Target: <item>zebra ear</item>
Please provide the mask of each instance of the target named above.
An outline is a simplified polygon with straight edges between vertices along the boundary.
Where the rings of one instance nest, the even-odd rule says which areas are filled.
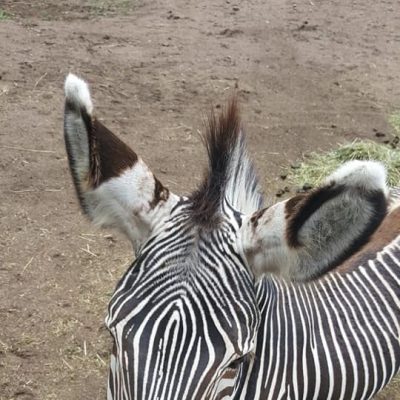
[[[70,168],[76,190],[82,209],[96,225],[104,227],[115,227],[125,233],[137,249],[148,237],[154,225],[167,215],[178,197],[169,192],[153,174],[144,162],[123,142],[93,116],[93,107],[87,83],[70,73],[67,78],[65,84],[65,92],[64,135]]]
[[[261,211],[248,218],[245,239],[245,246],[250,264],[258,275],[264,272],[273,271],[294,280],[308,280],[321,275],[336,266],[366,243],[386,215],[388,191],[386,184],[386,171],[380,163],[369,161],[352,161],[345,164],[326,179],[323,185],[308,193],[298,195],[284,202],[279,203],[269,209]]]

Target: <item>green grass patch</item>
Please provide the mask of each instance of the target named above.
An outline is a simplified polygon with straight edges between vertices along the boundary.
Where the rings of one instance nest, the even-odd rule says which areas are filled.
[[[91,13],[100,16],[117,13],[122,14],[128,13],[134,9],[137,5],[137,0],[89,0],[90,10],[91,8]]]
[[[382,144],[371,141],[354,140],[356,141],[342,145],[335,149],[324,153],[312,153],[294,169],[291,170],[288,176],[289,181],[297,187],[310,186],[315,186],[321,183],[328,175],[345,162],[351,160],[374,160],[382,162],[386,166],[388,173],[388,183],[392,186],[400,185],[400,151],[392,145]]]
[[[9,14],[4,11],[5,10],[0,9],[0,21],[6,20],[10,18]]]

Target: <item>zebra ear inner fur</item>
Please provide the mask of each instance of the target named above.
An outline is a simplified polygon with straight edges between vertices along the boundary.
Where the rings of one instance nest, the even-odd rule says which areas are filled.
[[[295,248],[301,245],[298,234],[300,230],[311,216],[321,208],[324,204],[338,196],[344,192],[345,188],[344,186],[336,186],[333,182],[328,186],[319,188],[305,195],[299,195],[289,199],[285,205],[285,208],[287,223],[286,233],[288,245]]]
[[[324,185],[304,195],[297,196],[287,201],[285,208],[287,223],[286,233],[288,245],[295,248],[301,245],[300,232],[310,219],[314,217],[315,222],[323,226],[327,217],[333,224],[336,220],[350,223],[359,223],[358,231],[351,247],[354,251],[364,243],[377,228],[387,213],[388,204],[387,200],[388,194],[386,183],[386,171],[381,164],[371,161],[351,161],[346,163],[327,178]],[[343,224],[344,228],[351,230],[352,226],[347,227]],[[334,226],[330,229],[335,232]]]
[[[116,227],[128,236],[136,248],[148,237],[152,228],[159,220],[167,215],[173,204],[177,201],[177,197],[169,192],[154,175],[147,166],[128,145],[121,140],[99,121],[93,114],[93,107],[87,83],[71,74],[67,78],[65,84],[65,93],[64,134],[70,169],[81,206],[83,210],[95,224],[105,227]]]
[[[385,168],[377,162],[354,161],[346,163],[327,178],[323,185],[308,193],[299,195],[253,214],[247,221],[244,230],[244,241],[249,261],[256,276],[266,272],[274,272],[293,280],[308,280],[318,277],[336,267],[366,244],[385,217],[388,210],[386,176]]]

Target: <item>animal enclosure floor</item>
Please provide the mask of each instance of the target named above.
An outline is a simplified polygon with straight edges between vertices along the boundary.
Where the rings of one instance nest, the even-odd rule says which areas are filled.
[[[122,1],[23,1],[1,0],[0,8],[0,400],[7,400],[93,400],[105,398],[110,337],[103,326],[108,301],[117,281],[133,258],[131,249],[122,237],[114,233],[94,230],[80,213],[69,174],[63,140],[63,81],[69,70],[90,81],[97,116],[146,160],[161,181],[176,193],[187,193],[200,181],[206,156],[199,135],[207,112],[213,107],[218,111],[232,94],[238,94],[250,148],[266,193],[272,195],[281,184],[279,173],[306,152],[329,149],[337,143],[356,138],[375,138],[375,130],[391,135],[387,115],[400,107],[400,3],[396,0],[310,1],[274,0]],[[380,398],[394,399],[397,388],[393,385]]]

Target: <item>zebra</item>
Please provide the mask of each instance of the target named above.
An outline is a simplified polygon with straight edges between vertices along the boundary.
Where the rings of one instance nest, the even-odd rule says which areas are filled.
[[[92,101],[87,83],[71,73],[65,83],[64,135],[71,174],[82,210],[96,226],[116,228],[123,232],[132,244],[137,257],[118,283],[109,304],[106,324],[113,338],[107,393],[108,400],[289,399],[368,399],[383,388],[398,371],[400,359],[399,311],[400,247],[399,191],[387,189],[385,169],[379,163],[356,161],[345,164],[326,179],[320,187],[269,207],[265,205],[254,167],[248,156],[236,100],[232,100],[219,117],[211,114],[204,139],[209,160],[208,169],[200,186],[190,196],[178,196],[163,185],[139,156],[94,117]]]
[[[363,170],[367,164],[354,160],[342,166],[329,177],[324,185],[312,193],[299,195],[271,207],[251,222],[258,231],[262,230],[262,246],[267,249],[258,264],[268,268],[278,269],[279,275],[262,279],[257,286],[257,298],[261,319],[254,356],[247,367],[240,399],[369,399],[381,390],[398,372],[400,364],[400,189],[392,189],[389,193],[385,186],[385,176],[377,165],[369,164],[372,169],[367,173]],[[314,221],[310,220],[299,231],[298,224],[314,205],[312,197],[322,190],[335,190],[332,181],[341,185],[349,178],[357,188],[382,187],[380,193],[373,189],[368,196],[370,204],[376,204],[373,209],[365,203],[356,207],[357,197],[349,192],[350,197],[338,203],[342,210],[336,210],[334,205],[328,203]],[[353,242],[358,248],[340,249],[343,239],[347,240],[353,225],[365,231],[361,238],[369,231],[371,235],[362,247]],[[321,266],[335,254],[327,246],[338,249],[339,257],[321,271]],[[374,213],[361,224],[353,219],[360,213]],[[271,239],[271,230],[281,234]],[[321,250],[325,260],[319,259]],[[325,228],[319,224],[328,222]],[[317,274],[318,279],[313,279],[313,274]]]

